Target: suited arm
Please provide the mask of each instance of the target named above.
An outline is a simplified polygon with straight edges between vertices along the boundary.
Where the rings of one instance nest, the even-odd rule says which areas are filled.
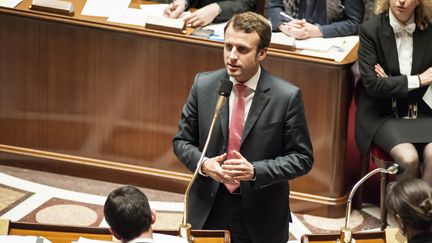
[[[273,31],[279,31],[279,25],[280,25],[282,21],[282,17],[280,16],[280,12],[284,12],[284,8],[282,0],[267,0],[266,9],[267,16],[271,22]]]
[[[284,126],[284,148],[285,154],[276,158],[257,161],[252,162],[255,166],[255,172],[256,180],[251,182],[252,187],[256,189],[262,188],[264,186],[290,180],[306,174],[311,170],[313,163],[313,150],[309,135],[306,121],[304,113],[304,108],[301,93],[299,89],[291,99],[287,108]]]
[[[181,116],[177,133],[173,139],[173,149],[175,154],[180,161],[191,171],[195,171],[198,161],[201,155],[201,151],[199,151],[198,146],[199,142],[198,125],[197,90],[197,85],[198,75],[196,76],[186,103],[183,108]]]
[[[321,25],[320,28],[322,32],[324,38],[336,37],[340,36],[357,35],[359,25],[362,23],[364,14],[364,0],[346,0],[344,8],[344,17],[342,20],[338,21],[325,25]]]
[[[229,20],[234,14],[242,12],[250,11],[254,11],[256,4],[256,0],[226,0],[228,1],[223,1],[217,2],[221,10],[221,11],[220,15],[216,17],[215,21],[217,22],[221,22]]]
[[[378,53],[379,51],[383,52],[382,47],[378,44],[377,37],[381,34],[373,31],[368,30],[364,25],[362,25],[359,32],[360,40],[360,46],[358,51],[360,72],[362,77],[362,81],[366,91],[370,95],[374,97],[400,97],[407,96],[408,92],[407,76],[403,75],[392,76],[389,72],[388,65],[380,58]],[[378,77],[373,67],[377,64],[380,64],[384,69],[386,73],[389,77],[384,78]],[[377,31],[381,30],[378,28],[373,28]]]

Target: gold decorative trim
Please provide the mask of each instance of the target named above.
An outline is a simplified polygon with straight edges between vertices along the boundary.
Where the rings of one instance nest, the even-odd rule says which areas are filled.
[[[111,161],[84,157],[46,151],[21,147],[2,144],[0,144],[0,152],[4,152],[13,154],[56,160],[66,162],[77,165],[91,166],[92,167],[116,170],[116,171],[129,172],[144,175],[157,177],[161,178],[186,182],[186,183],[190,181],[191,175],[183,173],[175,172],[164,170],[146,167],[127,164]],[[290,191],[290,199],[305,201],[320,204],[329,205],[331,206],[346,205],[347,195],[337,198],[325,197],[312,194],[303,193],[295,191]]]
[[[157,177],[166,177],[187,182],[190,180],[191,176],[187,174],[152,168],[121,163],[112,161],[96,159],[53,152],[8,145],[0,144],[0,151],[3,152],[34,157],[38,158],[42,158],[55,160],[72,163],[73,164],[89,166],[122,171],[125,172],[131,172],[139,174],[149,175]]]

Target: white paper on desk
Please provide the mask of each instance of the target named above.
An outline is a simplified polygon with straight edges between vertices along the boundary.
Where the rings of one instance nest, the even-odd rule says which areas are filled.
[[[142,10],[149,14],[157,15],[162,16],[164,12],[165,8],[167,8],[169,4],[141,4],[140,7]]]
[[[97,240],[85,238],[84,237],[80,237],[77,242],[76,240],[75,242],[78,243],[102,243],[113,242],[111,241]]]
[[[424,102],[432,109],[432,85],[429,85],[429,86],[425,93],[423,97]]]
[[[270,43],[281,45],[292,46],[294,46],[295,42],[295,39],[292,37],[286,35],[282,32],[275,32],[277,33],[272,33],[271,41]]]
[[[42,237],[32,236],[25,236],[7,235],[0,235],[0,242],[15,243],[50,243],[52,242]]]
[[[322,51],[303,49],[300,53],[303,55],[318,57],[329,59],[339,62],[343,61],[345,58],[357,44],[359,40],[358,36],[348,36],[344,37],[328,38],[324,39],[331,45],[326,51]],[[296,48],[297,46],[297,40],[296,42]]]
[[[23,1],[21,0],[0,0],[0,5],[1,7],[14,8],[20,3]]]
[[[107,21],[119,23],[135,25],[141,26],[145,26],[148,14],[140,9],[129,8],[125,10],[125,11],[122,15],[114,16],[110,16],[107,20]]]
[[[93,16],[104,17],[111,17],[121,15],[125,12],[128,7],[129,7],[131,0],[87,0],[85,5],[81,13],[81,15]]]
[[[303,40],[296,40],[295,42],[295,46],[297,49],[301,49],[319,51],[328,51],[332,45],[332,40],[329,40],[332,38],[326,38],[318,37],[316,38],[310,38]]]
[[[169,235],[156,233],[153,233],[153,239],[155,242],[162,243],[187,243],[187,240],[178,236]],[[106,243],[111,242],[113,241],[109,241],[97,240],[89,239],[82,237],[80,237],[78,241],[75,242],[80,243]]]
[[[168,6],[170,4],[142,4],[141,3],[140,8],[144,11],[149,15],[160,16],[164,16],[164,11]],[[190,14],[190,11],[184,11],[179,17],[179,19],[183,19],[184,18]]]

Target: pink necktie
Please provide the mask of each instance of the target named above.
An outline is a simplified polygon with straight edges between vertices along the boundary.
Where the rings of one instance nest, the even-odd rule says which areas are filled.
[[[241,84],[237,84],[234,91],[237,97],[234,103],[230,125],[229,130],[228,151],[227,155],[227,159],[233,158],[233,150],[239,151],[241,139],[243,134],[243,130],[245,121],[245,101],[247,86]],[[225,185],[229,192],[233,193],[237,189],[241,186],[238,184],[232,185],[234,184],[225,184]]]

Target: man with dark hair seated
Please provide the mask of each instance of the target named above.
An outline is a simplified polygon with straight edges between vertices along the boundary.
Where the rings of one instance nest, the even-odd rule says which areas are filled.
[[[110,227],[110,230],[115,237],[125,243],[134,240],[134,242],[152,242],[153,231],[151,226],[155,221],[155,211],[151,210],[148,200],[145,194],[135,187],[131,186],[123,186],[111,192],[106,201],[104,207],[104,212],[105,218]]]

